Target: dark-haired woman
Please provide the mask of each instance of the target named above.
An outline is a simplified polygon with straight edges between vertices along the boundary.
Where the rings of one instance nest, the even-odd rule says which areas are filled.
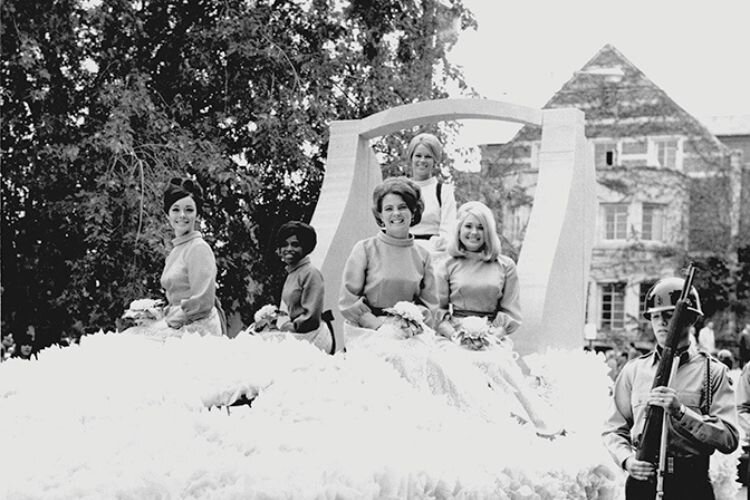
[[[173,178],[166,187],[163,197],[163,207],[174,233],[173,247],[166,260],[161,280],[168,302],[165,312],[164,320],[171,329],[195,332],[205,335],[225,335],[225,325],[220,307],[215,295],[217,270],[213,251],[196,228],[198,220],[202,213],[203,191],[198,183],[189,179]]]
[[[402,176],[387,179],[374,189],[372,212],[378,224],[382,229],[376,236],[360,241],[355,244],[345,265],[339,300],[339,307],[349,327],[344,329],[349,335],[354,334],[357,326],[361,329],[376,330],[386,323],[387,315],[384,311],[399,302],[412,302],[422,307],[428,319],[437,306],[437,293],[431,258],[429,251],[414,243],[414,238],[410,233],[411,228],[420,222],[423,206],[419,187],[409,179]]]
[[[32,338],[29,334],[21,334],[16,343],[16,348],[14,352],[12,357],[22,359],[29,360],[33,357],[36,358],[36,351],[34,347],[34,342]]]
[[[280,330],[290,332],[299,339],[308,341],[325,352],[330,352],[333,342],[330,332],[326,326],[321,324],[321,318],[324,302],[324,285],[322,273],[311,263],[309,255],[315,248],[317,241],[316,232],[312,226],[298,221],[291,221],[282,225],[277,233],[276,242],[277,253],[286,266],[288,274],[282,290],[282,309],[288,313],[290,319],[279,326]]]

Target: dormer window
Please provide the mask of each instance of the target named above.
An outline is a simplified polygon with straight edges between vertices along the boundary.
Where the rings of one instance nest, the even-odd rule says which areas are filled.
[[[658,139],[654,141],[656,147],[657,159],[658,164],[663,168],[675,169],[677,166],[678,139]]]
[[[630,167],[652,167],[681,170],[682,159],[680,138],[674,137],[639,137],[641,138],[604,139],[596,139],[593,141],[595,168]]]
[[[597,142],[594,144],[595,166],[597,168],[605,168],[614,166],[616,163],[616,157],[617,143],[614,141],[606,141],[604,142]]]
[[[631,139],[621,141],[621,148],[620,165],[627,167],[646,166],[648,163],[648,142],[646,139],[630,140]]]

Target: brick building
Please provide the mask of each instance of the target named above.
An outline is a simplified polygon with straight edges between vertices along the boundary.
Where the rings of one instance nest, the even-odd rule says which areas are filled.
[[[590,140],[597,173],[597,229],[587,296],[587,323],[596,325],[597,343],[602,346],[622,346],[632,341],[645,347],[651,338],[639,313],[643,297],[650,286],[661,277],[678,274],[686,261],[698,256],[737,254],[741,198],[742,155],[725,145],[700,122],[684,110],[611,45],[606,45],[588,62],[550,99],[545,108],[576,107],[586,113],[586,135]],[[500,222],[507,253],[512,255],[520,246],[531,209],[538,172],[537,164],[541,134],[539,127],[525,126],[507,144],[482,146],[481,174],[459,173],[456,177],[458,197],[462,200],[479,199],[491,206]]]

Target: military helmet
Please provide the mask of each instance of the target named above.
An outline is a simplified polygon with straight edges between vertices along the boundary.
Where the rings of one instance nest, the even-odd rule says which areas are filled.
[[[674,310],[675,306],[681,295],[684,284],[684,279],[678,277],[664,278],[653,285],[646,295],[643,316],[650,321],[651,313],[669,310]],[[691,287],[687,300],[688,310],[699,316],[703,316],[699,295],[695,287]]]

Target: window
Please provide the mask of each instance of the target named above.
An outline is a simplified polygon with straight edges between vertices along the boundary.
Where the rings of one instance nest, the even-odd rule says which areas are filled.
[[[621,146],[620,165],[627,167],[648,166],[648,142],[645,138],[640,140],[627,140],[622,142]]]
[[[627,227],[628,207],[624,204],[602,204],[604,223],[604,230],[603,239],[608,240],[624,240],[627,236]]]
[[[502,229],[503,236],[512,241],[516,241],[521,239],[526,228],[530,214],[531,205],[518,205],[520,206],[505,208],[504,211]]]
[[[659,205],[649,204],[644,204],[642,208],[642,220],[641,237],[643,240],[662,241],[663,239],[664,220],[663,207]]]
[[[613,141],[607,142],[599,142],[594,144],[595,167],[602,168],[616,165],[615,164],[617,144]]]
[[[620,282],[614,283],[601,284],[601,292],[600,325],[601,329],[619,329],[624,327],[625,317],[624,296],[625,298],[625,283]]]
[[[639,141],[627,141],[623,142],[622,147],[622,155],[643,155],[647,154],[648,150],[648,144],[646,140],[641,140]]]
[[[673,169],[677,167],[677,161],[678,141],[675,139],[663,139],[661,140],[656,140],[655,142],[657,149],[657,160],[659,165],[663,168],[669,168]]]

